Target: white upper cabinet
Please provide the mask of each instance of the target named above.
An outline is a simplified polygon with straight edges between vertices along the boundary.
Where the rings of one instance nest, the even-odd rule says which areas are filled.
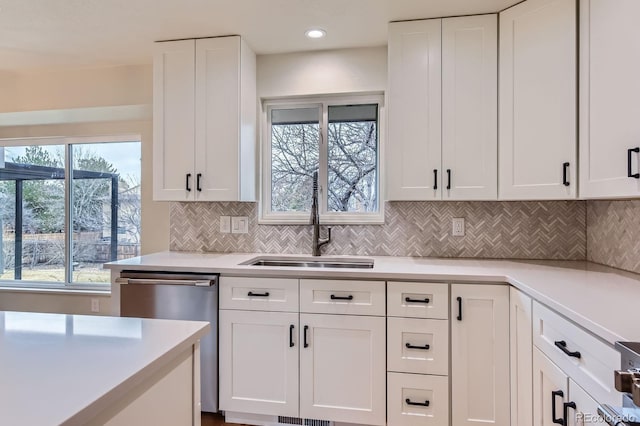
[[[441,198],[440,184],[441,170],[441,19],[391,23],[389,27],[388,60],[389,73],[388,94],[388,134],[385,152],[387,159],[387,175],[386,196],[388,200],[432,200]]]
[[[637,20],[640,15],[640,2],[636,0],[581,0],[580,8],[580,196],[584,198],[640,197],[640,78],[640,27]]]
[[[499,198],[504,200],[527,199],[571,199],[577,196],[577,161],[577,110],[576,93],[577,81],[576,0],[527,0],[500,13],[499,117]]]
[[[389,71],[387,159],[387,200],[478,200],[497,199],[497,15],[483,15],[466,17],[391,23],[389,27]]]
[[[254,201],[256,196],[255,166],[256,162],[256,72],[255,55],[239,36],[156,43],[154,61],[154,199],[166,201]]]
[[[195,40],[182,40],[170,42],[156,43],[154,47],[154,91],[153,100],[154,104],[153,167],[153,188],[155,200],[186,201],[193,198],[193,191],[186,191],[187,185],[193,189],[194,157],[194,143],[195,131],[194,127],[195,107]]]
[[[443,200],[495,200],[497,196],[497,107],[497,15],[481,15],[446,19],[442,21],[442,139]]]

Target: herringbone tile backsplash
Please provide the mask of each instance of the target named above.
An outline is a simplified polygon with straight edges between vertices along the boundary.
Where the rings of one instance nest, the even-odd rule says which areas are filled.
[[[418,256],[423,257],[461,257],[582,260],[586,258],[586,203],[579,201],[563,201],[527,202],[387,202],[384,225],[356,225],[332,226],[332,242],[323,248],[323,254]],[[257,203],[222,203],[172,203],[170,214],[170,249],[178,251],[287,253],[311,253],[311,227],[307,225],[258,225]],[[249,234],[223,234],[219,232],[219,218],[221,216],[249,216]],[[451,222],[454,217],[465,217],[466,233],[464,237],[451,237]]]
[[[587,206],[587,260],[634,272],[640,273],[640,200],[623,200],[621,201],[588,201]]]

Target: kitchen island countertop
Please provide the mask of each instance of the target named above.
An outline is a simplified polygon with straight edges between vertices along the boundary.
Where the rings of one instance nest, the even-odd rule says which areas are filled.
[[[145,319],[0,311],[0,425],[66,425],[85,424],[108,407],[117,403],[123,396],[150,377],[179,354],[185,351],[209,330],[210,326],[205,322],[156,320]]]

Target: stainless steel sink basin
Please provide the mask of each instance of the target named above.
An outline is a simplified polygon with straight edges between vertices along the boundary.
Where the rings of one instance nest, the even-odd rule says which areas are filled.
[[[325,259],[293,258],[279,258],[259,257],[244,263],[244,265],[268,267],[289,267],[312,268],[343,268],[366,269],[372,269],[374,265],[373,260],[363,259],[339,259],[341,258]]]

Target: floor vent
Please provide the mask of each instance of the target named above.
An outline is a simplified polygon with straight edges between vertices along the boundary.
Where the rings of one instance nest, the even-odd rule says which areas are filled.
[[[333,426],[333,422],[325,420],[305,419],[300,418],[279,416],[278,419],[278,423],[284,425],[293,425],[314,426]]]

